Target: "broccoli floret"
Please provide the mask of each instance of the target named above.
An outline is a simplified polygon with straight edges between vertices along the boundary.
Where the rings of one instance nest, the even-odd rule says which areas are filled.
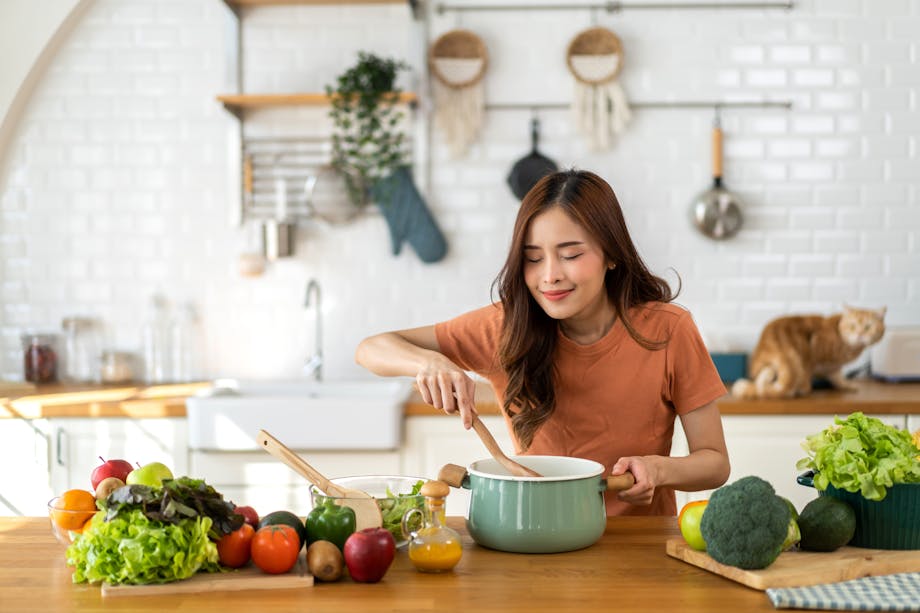
[[[771,484],[757,476],[746,476],[713,492],[701,520],[700,530],[710,556],[718,562],[745,569],[762,569],[772,564],[781,552],[783,543],[787,535],[790,513],[788,505],[777,495]]]

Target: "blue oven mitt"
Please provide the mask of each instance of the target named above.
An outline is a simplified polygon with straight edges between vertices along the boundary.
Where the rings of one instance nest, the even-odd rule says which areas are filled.
[[[390,175],[375,182],[370,191],[371,197],[378,205],[389,226],[393,255],[399,255],[403,242],[408,241],[422,261],[428,263],[437,262],[445,256],[447,249],[446,241],[415,185],[409,167],[401,166]]]

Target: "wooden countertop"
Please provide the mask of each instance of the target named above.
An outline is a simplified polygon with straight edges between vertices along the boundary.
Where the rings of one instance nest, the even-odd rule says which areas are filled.
[[[727,396],[717,402],[722,415],[756,415],[833,414],[846,415],[855,411],[861,411],[867,414],[920,414],[920,383],[889,384],[870,380],[854,381],[860,390],[853,392],[842,392],[831,390],[816,390],[809,397],[780,400],[740,400]],[[476,410],[482,415],[500,415],[501,411],[491,387],[486,383],[479,382],[476,391]],[[423,402],[416,390],[406,404],[406,415],[445,415]]]
[[[142,384],[113,386],[84,385],[80,386],[54,385],[42,386],[34,390],[12,392],[5,395],[0,390],[0,418],[116,417],[148,418],[185,416],[185,399],[210,383],[199,383],[147,386]],[[782,400],[742,400],[726,397],[717,402],[722,415],[744,415],[847,414],[856,411],[872,414],[920,414],[920,383],[889,384],[864,380],[856,382],[860,390],[851,393],[828,390],[820,390],[805,398]],[[501,410],[488,383],[479,382],[476,394],[477,409],[481,415],[501,415]],[[405,413],[406,417],[423,416],[442,416],[446,414],[424,403],[416,390],[406,403]]]
[[[55,384],[38,386],[35,390],[0,395],[0,418],[22,418],[26,419],[76,417],[124,417],[141,418],[186,417],[185,399],[201,389],[208,387],[210,382],[191,383],[147,386],[143,384],[111,385],[75,385]]]
[[[399,551],[385,578],[378,584],[360,584],[346,578],[337,583],[317,584],[309,588],[112,598],[102,599],[99,586],[71,584],[71,569],[64,564],[64,547],[53,538],[47,518],[0,518],[0,608],[6,613],[29,611],[79,611],[111,613],[115,611],[219,611],[223,613],[263,611],[326,611],[338,613],[353,611],[499,611],[508,612],[613,611],[750,612],[775,611],[765,593],[744,586],[665,555],[665,540],[680,535],[673,517],[609,517],[606,532],[599,542],[584,550],[560,554],[526,555],[493,551],[475,545],[464,529],[462,518],[450,517],[448,523],[463,534],[464,555],[451,573],[435,575],[420,574],[411,565],[405,551]]]

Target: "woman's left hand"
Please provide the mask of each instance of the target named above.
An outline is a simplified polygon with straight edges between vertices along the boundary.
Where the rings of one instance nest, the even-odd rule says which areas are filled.
[[[617,495],[620,500],[635,505],[646,505],[651,504],[657,481],[657,471],[647,458],[640,456],[621,457],[611,469],[611,476],[620,475],[630,471],[635,479],[635,484],[629,489],[620,491]]]

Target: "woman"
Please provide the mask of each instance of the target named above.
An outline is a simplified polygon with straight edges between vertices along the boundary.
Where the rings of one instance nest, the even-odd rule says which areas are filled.
[[[359,343],[356,362],[380,376],[414,376],[424,401],[448,413],[460,413],[464,427],[470,429],[474,412],[474,383],[466,371],[477,372],[491,381],[519,454],[579,456],[602,463],[612,476],[630,471],[636,479],[634,487],[607,498],[607,514],[676,514],[674,489],[693,491],[718,487],[728,478],[729,466],[716,400],[726,391],[688,311],[670,303],[675,297],[666,281],[653,275],[640,258],[629,235],[616,196],[607,182],[591,172],[570,170],[544,176],[524,198],[515,223],[509,255],[495,283],[501,301],[435,325],[374,335]],[[679,416],[689,444],[689,456],[669,457],[675,417]]]

